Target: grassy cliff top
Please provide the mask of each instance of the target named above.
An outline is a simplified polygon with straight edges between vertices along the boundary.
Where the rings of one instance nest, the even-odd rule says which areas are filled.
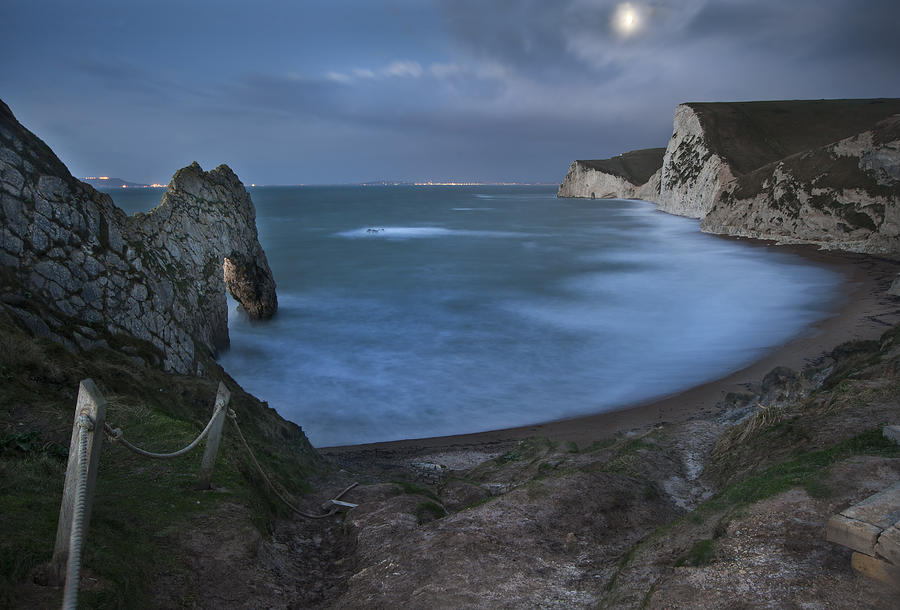
[[[652,148],[631,151],[608,159],[596,160],[581,160],[575,161],[585,167],[624,178],[633,184],[640,185],[646,183],[649,179],[662,165],[665,148]]]
[[[803,100],[713,103],[684,103],[697,113],[706,132],[710,149],[728,160],[737,172],[743,174],[801,151],[820,147],[870,129],[878,122],[894,114],[900,113],[900,98],[881,98],[877,99]]]

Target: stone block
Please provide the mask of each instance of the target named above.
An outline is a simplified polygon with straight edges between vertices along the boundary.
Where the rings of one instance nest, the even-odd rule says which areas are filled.
[[[884,427],[883,432],[883,436],[897,444],[900,444],[900,425],[890,425]],[[898,282],[898,296],[900,296],[900,282]]]
[[[869,555],[873,555],[876,542],[883,529],[874,525],[867,523],[838,514],[831,517],[826,527],[826,540]]]
[[[886,560],[896,566],[900,567],[900,523],[896,523],[881,533],[875,546],[875,555]]]
[[[19,236],[24,236],[30,223],[25,214],[25,207],[20,199],[5,193],[0,195],[0,205],[4,218],[3,224]]]
[[[894,296],[900,296],[900,273],[897,278],[895,278],[891,286],[888,291],[888,294]]]
[[[4,227],[0,233],[0,247],[14,255],[18,256],[22,254],[23,245],[23,241],[6,228]]]
[[[64,180],[56,176],[40,176],[38,183],[38,190],[41,195],[50,200],[59,200],[64,198],[68,193],[68,188]]]
[[[14,268],[19,268],[19,258],[15,256],[8,254],[6,251],[0,250],[0,265],[6,266]]]
[[[861,574],[879,581],[900,591],[900,567],[891,564],[887,562],[871,556],[857,552],[854,552],[851,557],[851,565],[854,570]]]
[[[7,163],[12,166],[19,166],[22,164],[22,160],[20,156],[9,148],[0,147],[0,161]]]
[[[36,254],[41,254],[47,251],[50,245],[50,241],[47,235],[42,231],[36,227],[32,227],[32,231],[30,237],[32,247]]]
[[[7,192],[15,196],[19,195],[24,184],[24,179],[20,172],[11,166],[6,166],[0,174],[0,178],[4,184]]]
[[[865,522],[874,525],[883,530],[888,528],[900,520],[900,481],[892,486],[840,512],[847,518]]]

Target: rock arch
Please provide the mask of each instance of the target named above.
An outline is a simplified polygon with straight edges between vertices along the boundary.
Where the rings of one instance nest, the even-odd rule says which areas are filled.
[[[49,312],[40,319],[7,299],[2,308],[18,317],[36,333],[57,341],[73,351],[92,349],[119,335],[129,336],[146,348],[131,352],[146,363],[180,373],[200,373],[204,359],[229,346],[226,288],[254,319],[269,318],[278,310],[275,283],[264,252],[258,240],[253,201],[236,175],[224,164],[206,173],[196,162],[175,173],[159,205],[150,212],[129,217],[113,203],[111,198],[74,178],[49,147],[19,123],[5,104],[0,101],[0,285],[0,293],[16,295],[15,302],[37,303]]]

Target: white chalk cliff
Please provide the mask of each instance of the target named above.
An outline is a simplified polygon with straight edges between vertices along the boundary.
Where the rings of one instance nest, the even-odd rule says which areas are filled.
[[[630,153],[607,160],[574,162],[559,189],[559,197],[638,198],[656,203],[661,211],[703,220],[700,228],[706,232],[774,240],[785,243],[810,243],[825,247],[900,258],[900,99],[878,99],[682,104],[675,109],[673,134],[661,158],[660,169],[642,181],[621,168]]]
[[[558,191],[558,197],[599,199],[610,198],[633,198],[653,200],[658,194],[659,175],[665,149],[656,148],[631,151],[610,159],[600,160],[577,160],[572,163],[566,176]]]

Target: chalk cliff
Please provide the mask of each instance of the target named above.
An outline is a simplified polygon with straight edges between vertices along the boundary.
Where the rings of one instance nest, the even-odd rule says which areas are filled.
[[[664,148],[653,148],[632,151],[609,159],[599,160],[577,160],[573,162],[558,191],[558,197],[591,198],[636,198],[654,200],[658,194],[659,171],[663,163]]]
[[[853,251],[890,256],[900,255],[900,115],[875,124],[874,128],[825,146],[798,153],[742,175],[722,186],[713,205],[703,218],[700,228],[707,232],[768,239],[782,242],[807,243]]]
[[[50,148],[17,121],[8,107],[0,100],[0,297],[7,308],[35,333],[56,340],[72,351],[102,347],[119,334],[136,339],[144,349],[135,350],[135,358],[178,373],[202,373],[202,361],[228,345],[226,288],[254,318],[270,318],[277,309],[275,283],[257,235],[253,202],[236,175],[224,164],[206,173],[195,163],[176,172],[158,208],[129,218],[108,196],[75,179]]]
[[[897,136],[898,99],[685,103],[675,109],[673,134],[663,154],[659,170],[644,181],[624,178],[616,168],[615,158],[597,162],[574,162],[558,192],[560,197],[635,197],[657,203],[660,210],[701,220],[703,231],[797,243],[813,243],[824,247],[900,257],[898,219],[900,204],[900,140]]]

